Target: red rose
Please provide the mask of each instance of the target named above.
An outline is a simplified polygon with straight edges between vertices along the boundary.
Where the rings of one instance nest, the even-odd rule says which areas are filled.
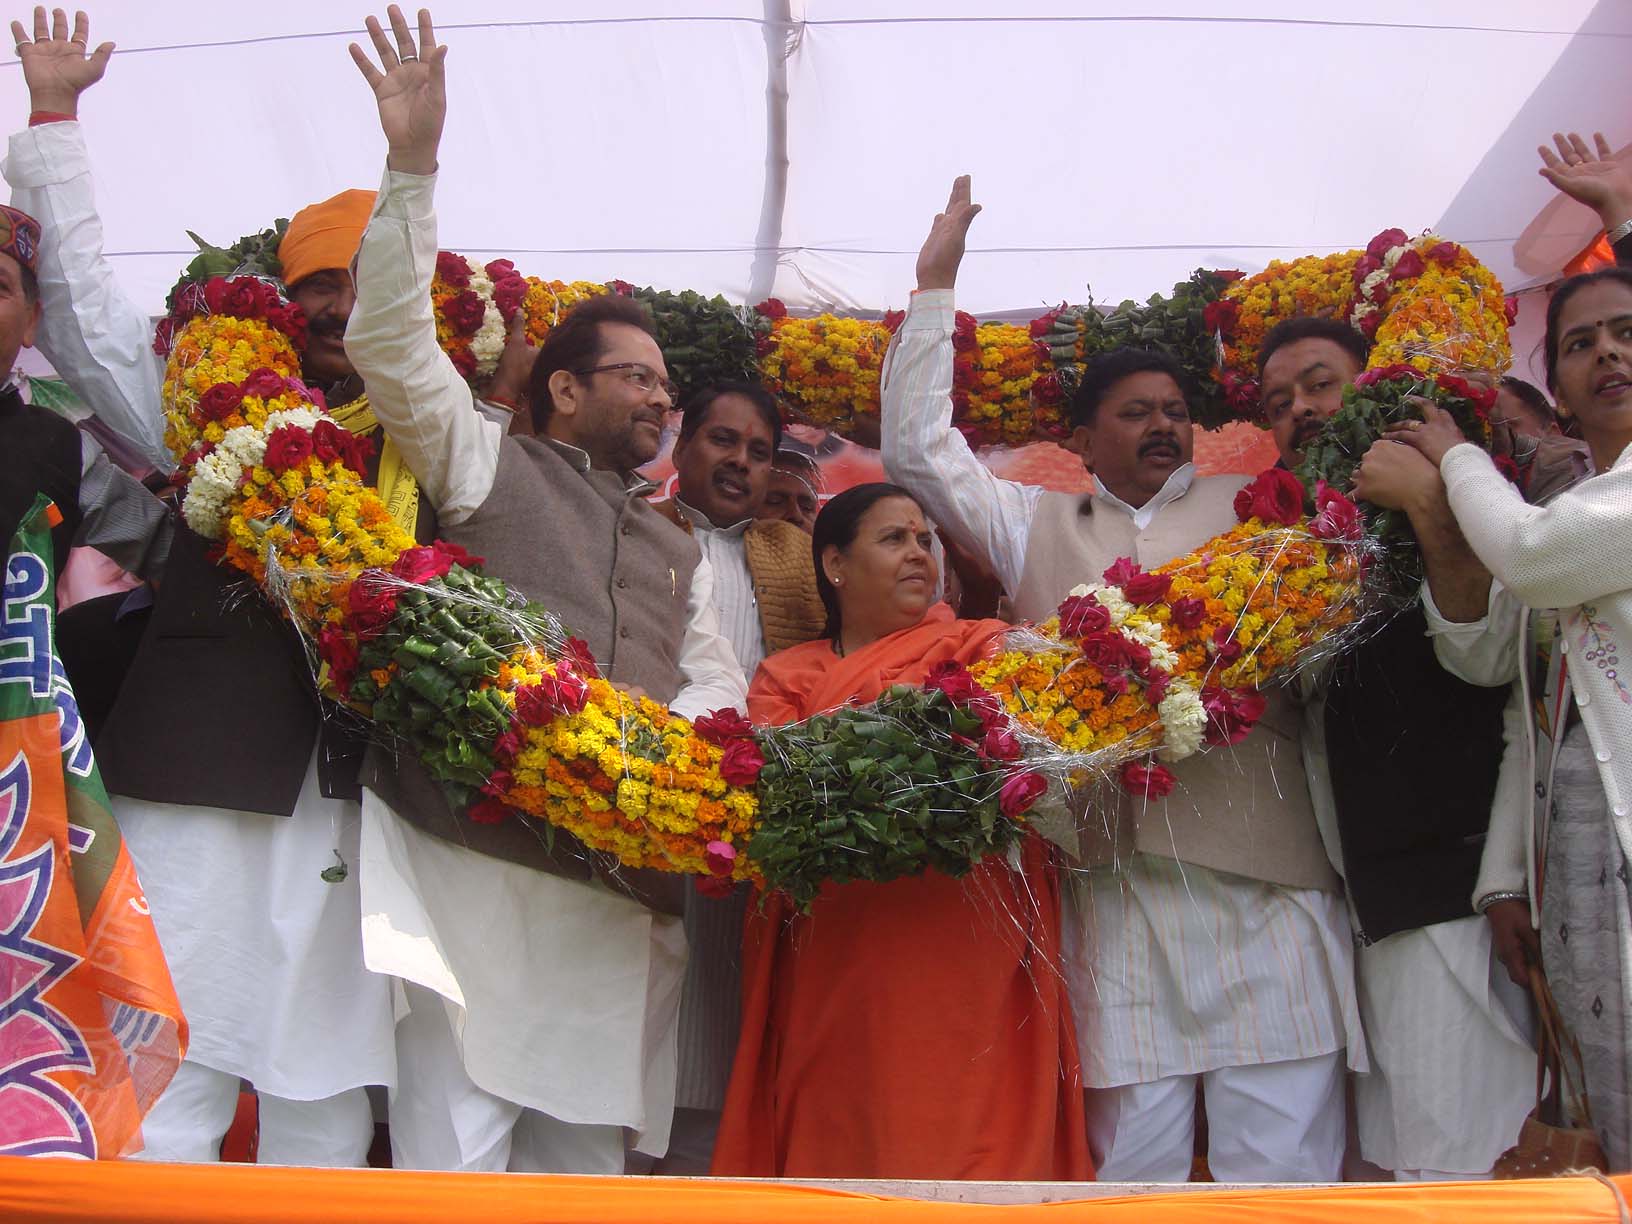
[[[1491,459],[1493,464],[1502,476],[1523,490],[1526,484],[1523,473],[1518,465],[1510,456],[1500,455],[1492,455]]]
[[[496,760],[506,764],[514,760],[524,746],[524,733],[519,729],[520,723],[513,725],[497,737],[492,748],[492,753]]]
[[[905,318],[905,311],[901,310],[886,311],[882,319],[882,324],[891,335],[895,334],[899,329]]]
[[[177,325],[174,319],[168,317],[158,322],[152,347],[154,352],[161,357],[168,357],[173,346]]]
[[[1390,280],[1394,282],[1402,281],[1420,276],[1424,272],[1426,265],[1422,255],[1414,249],[1406,252],[1396,263],[1390,275]]]
[[[1304,489],[1297,477],[1285,469],[1276,467],[1267,470],[1236,494],[1235,509],[1239,519],[1244,522],[1253,517],[1269,522],[1291,525],[1300,521],[1303,513]]]
[[[1415,381],[1420,380],[1425,376],[1413,367],[1402,363],[1396,363],[1383,367],[1378,367],[1365,370],[1354,380],[1354,385],[1361,388],[1370,387],[1379,383],[1403,378]]]
[[[1151,763],[1128,762],[1122,768],[1119,775],[1120,783],[1125,790],[1136,797],[1153,798],[1163,798],[1172,792],[1176,783],[1174,775],[1163,766]]]
[[[198,401],[198,411],[205,421],[217,422],[226,420],[238,410],[242,400],[242,393],[238,385],[226,382],[215,384]]]
[[[486,558],[472,555],[460,545],[441,539],[435,539],[431,546],[439,555],[452,563],[470,569],[483,565]],[[584,644],[577,639],[569,639],[569,641],[577,641],[580,646]],[[591,674],[598,675],[598,671]]]
[[[748,787],[754,785],[765,763],[764,758],[756,742],[751,739],[736,739],[726,747],[719,766],[722,778],[731,786]]]
[[[275,430],[267,439],[264,464],[274,472],[287,471],[304,463],[313,454],[313,441],[311,433],[304,428],[292,425],[284,425]]]
[[[360,475],[366,475],[367,460],[374,454],[375,443],[373,438],[354,435],[347,433],[345,437],[345,446],[344,461],[346,466]]]
[[[1145,700],[1152,706],[1160,705],[1172,680],[1171,674],[1158,669],[1151,676],[1145,685]]]
[[[1204,330],[1208,335],[1221,334],[1228,336],[1234,333],[1239,312],[1239,305],[1232,300],[1218,299],[1208,304],[1203,311],[1203,322]]]
[[[1211,686],[1204,689],[1201,695],[1203,707],[1208,717],[1209,727],[1204,739],[1207,744],[1218,746],[1238,744],[1247,736],[1266,708],[1267,699],[1255,688],[1231,689]]]
[[[1052,372],[1039,378],[1032,384],[1031,393],[1036,402],[1046,405],[1056,405],[1064,402],[1065,394],[1057,374]]]
[[[1439,388],[1455,396],[1468,400],[1483,412],[1487,413],[1494,404],[1497,392],[1494,388],[1473,384],[1459,376],[1451,374],[1438,374],[1435,379]]]
[[[237,277],[229,279],[214,278],[205,286],[205,299],[211,313],[228,315],[248,319],[260,318],[264,315],[268,303],[265,283],[250,277]],[[274,293],[271,301],[277,301]]]
[[[1002,815],[1013,820],[1024,814],[1047,789],[1047,782],[1039,772],[1027,770],[1014,773],[1002,783],[999,794],[999,804]]]
[[[787,317],[788,312],[785,306],[778,298],[768,298],[757,305],[754,309],[760,314],[770,319],[775,320]]]
[[[1331,540],[1359,540],[1364,530],[1362,517],[1354,502],[1322,480],[1317,485],[1315,497],[1316,512],[1309,522],[1309,532],[1317,538]]]
[[[1456,243],[1448,241],[1441,241],[1427,251],[1427,259],[1447,265],[1454,263],[1460,252],[1460,248]]]
[[[467,346],[449,351],[448,355],[450,360],[462,377],[468,380],[475,377],[477,370],[477,364],[474,355]]]
[[[517,308],[521,306],[528,291],[528,285],[525,279],[519,275],[513,274],[501,280],[497,281],[494,288],[494,302],[506,324],[511,321]]]
[[[507,769],[501,768],[491,773],[480,788],[481,793],[500,799],[510,788],[513,784],[513,774]]]
[[[1203,599],[1195,597],[1186,597],[1175,601],[1171,606],[1171,621],[1177,627],[1183,629],[1192,629],[1198,627],[1206,617],[1206,605]]]
[[[514,262],[509,259],[497,259],[487,263],[484,267],[485,274],[496,283],[511,276],[516,275]]]
[[[562,645],[559,658],[569,664],[575,673],[587,679],[601,678],[601,674],[589,645],[581,638],[569,636]],[[468,568],[483,564],[484,558],[467,556],[467,559],[459,562]]]
[[[710,743],[723,747],[735,739],[750,738],[754,735],[753,725],[734,708],[726,707],[709,712],[693,721],[693,728],[699,737]]]
[[[955,705],[965,705],[983,691],[964,665],[954,660],[945,660],[935,665],[928,674],[923,684],[926,689],[942,691]]]
[[[1222,378],[1227,405],[1239,416],[1250,418],[1254,417],[1261,412],[1261,386],[1255,378],[1241,376],[1232,372],[1225,372]]]
[[[471,805],[467,810],[467,817],[474,823],[494,825],[502,823],[510,816],[510,809],[496,798],[486,797]]]
[[[456,289],[465,289],[469,285],[471,277],[468,262],[462,257],[449,251],[439,251],[436,260],[436,275],[450,287]]]
[[[1158,602],[1167,596],[1173,577],[1169,574],[1142,573],[1134,576],[1123,587],[1123,594],[1133,604],[1142,606]]]
[[[1376,235],[1366,247],[1366,254],[1380,260],[1392,249],[1405,243],[1408,239],[1405,231],[1397,228],[1392,228]]]
[[[735,848],[730,843],[719,840],[712,840],[706,844],[704,858],[706,867],[712,876],[729,876],[733,869],[737,855]]]
[[[1141,572],[1141,567],[1128,557],[1121,557],[1104,571],[1102,577],[1107,584],[1120,587],[1125,586],[1128,581]]]
[[[485,303],[475,292],[467,289],[445,303],[443,307],[444,317],[456,335],[473,335],[481,326],[485,317]]]
[[[1127,641],[1119,632],[1112,630],[1085,635],[1080,642],[1080,648],[1084,657],[1108,676],[1128,666],[1131,660]]]
[[[270,368],[262,367],[249,375],[242,384],[242,395],[253,396],[266,400],[281,396],[286,390],[285,378]]]
[[[348,592],[348,620],[358,640],[365,641],[383,631],[395,616],[397,601],[397,587],[386,579],[379,569],[364,570],[352,583]]]
[[[1123,640],[1127,656],[1128,665],[1141,677],[1148,676],[1151,664],[1151,649],[1143,643],[1125,636]]]
[[[543,675],[538,684],[517,688],[516,693],[516,714],[522,722],[531,726],[543,726],[562,714],[575,714],[581,710],[587,700],[587,684],[568,669],[558,664],[557,675]]]
[[[338,626],[326,623],[318,635],[317,648],[320,657],[328,664],[332,683],[339,694],[343,697],[349,696],[359,660],[359,652],[355,641]]]
[[[974,316],[962,311],[956,311],[952,340],[955,350],[965,352],[974,350],[978,347],[977,324]]]
[[[1113,698],[1122,696],[1128,692],[1130,685],[1127,675],[1122,670],[1102,675],[1103,688]]]
[[[1105,630],[1111,625],[1110,612],[1092,596],[1071,596],[1061,603],[1059,610],[1061,632],[1063,636],[1074,639]]]
[[[1516,296],[1510,295],[1504,298],[1504,310],[1506,321],[1509,326],[1513,325],[1517,318],[1519,310],[1519,302]]]
[[[614,279],[604,283],[608,290],[614,295],[626,297],[634,297],[636,290],[632,283],[619,279]]]
[[[989,727],[980,748],[981,755],[988,759],[1006,762],[1018,759],[1022,752],[1022,745],[1014,732],[1006,726],[996,725]]]
[[[735,888],[735,882],[728,876],[708,876],[698,875],[692,877],[695,889],[700,895],[717,899],[722,899],[731,895]]]
[[[1382,258],[1367,254],[1357,261],[1352,273],[1353,283],[1357,286],[1361,285],[1371,274],[1382,269]]]
[[[177,291],[169,317],[184,322],[207,308],[207,299],[202,285],[196,282],[192,282],[185,285]]]
[[[1040,339],[1050,333],[1053,329],[1057,316],[1055,312],[1051,312],[1029,322],[1028,329],[1029,334],[1032,339]]]
[[[308,341],[308,323],[303,311],[295,304],[276,306],[266,312],[266,321],[276,329],[284,333],[297,351],[303,351]]]
[[[404,549],[390,569],[393,574],[407,582],[421,584],[445,575],[451,564],[430,546]]]
[[[1227,665],[1239,658],[1242,652],[1242,645],[1233,638],[1233,626],[1220,625],[1214,632],[1212,643],[1212,651],[1220,663]]]
[[[325,463],[333,462],[342,458],[347,453],[346,432],[329,419],[322,419],[315,424],[312,431],[313,452],[317,458]]]

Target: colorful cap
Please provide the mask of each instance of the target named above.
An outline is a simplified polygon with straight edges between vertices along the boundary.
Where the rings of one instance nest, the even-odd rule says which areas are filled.
[[[334,268],[348,268],[359,246],[375,203],[376,192],[350,188],[322,202],[301,209],[292,219],[278,249],[284,284],[291,287],[313,273]]]
[[[0,203],[0,252],[12,257],[31,272],[36,273],[42,233],[41,225],[37,220],[22,211]]]

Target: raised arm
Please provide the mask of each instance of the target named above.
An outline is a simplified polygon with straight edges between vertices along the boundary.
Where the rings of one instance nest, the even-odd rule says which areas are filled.
[[[1595,211],[1614,248],[1617,264],[1632,264],[1632,168],[1616,159],[1603,133],[1595,133],[1592,149],[1578,133],[1554,133],[1556,152],[1544,145],[1537,147],[1543,163],[1539,173],[1563,193]]]
[[[87,55],[89,24],[84,12],[77,13],[71,37],[65,12],[58,8],[49,24],[43,7],[34,10],[32,39],[20,21],[11,26],[30,100],[30,125],[12,136],[2,172],[12,188],[11,204],[41,221],[42,234],[37,273],[42,313],[35,344],[94,414],[149,462],[167,472],[173,465],[164,443],[158,367],[151,352],[152,330],[148,314],[124,295],[105,256],[88,155],[77,113],[80,95],[103,77],[114,44],[104,43]]]
[[[436,45],[429,12],[420,9],[418,48],[399,9],[390,6],[391,39],[371,16],[366,25],[384,70],[377,69],[358,45],[349,49],[374,94],[388,147],[386,174],[353,268],[357,296],[346,330],[346,351],[365,385],[374,414],[398,447],[444,522],[457,523],[475,511],[491,492],[503,430],[476,410],[473,394],[437,342],[430,292],[438,246],[433,202],[437,153],[446,107],[443,68],[447,47]]]
[[[965,175],[955,181],[946,211],[937,215],[919,257],[917,267],[918,288],[886,356],[881,379],[881,448],[888,477],[913,493],[932,520],[963,548],[983,560],[1012,595],[1023,571],[1031,521],[1042,489],[999,479],[975,457],[963,435],[952,426],[954,286],[969,226],[981,206],[971,203],[970,180]]]

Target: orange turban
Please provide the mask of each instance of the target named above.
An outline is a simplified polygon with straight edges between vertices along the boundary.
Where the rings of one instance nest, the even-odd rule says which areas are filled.
[[[300,210],[292,219],[278,249],[285,285],[292,286],[314,273],[333,268],[348,268],[359,246],[375,203],[376,192],[351,189]]]

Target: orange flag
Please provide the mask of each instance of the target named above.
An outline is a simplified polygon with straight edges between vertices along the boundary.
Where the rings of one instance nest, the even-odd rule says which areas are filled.
[[[57,509],[42,495],[24,518],[8,549],[0,611],[0,1154],[111,1158],[140,1151],[140,1120],[170,1080],[186,1049],[186,1027],[135,870],[121,839],[54,642],[55,599],[49,527]]]

